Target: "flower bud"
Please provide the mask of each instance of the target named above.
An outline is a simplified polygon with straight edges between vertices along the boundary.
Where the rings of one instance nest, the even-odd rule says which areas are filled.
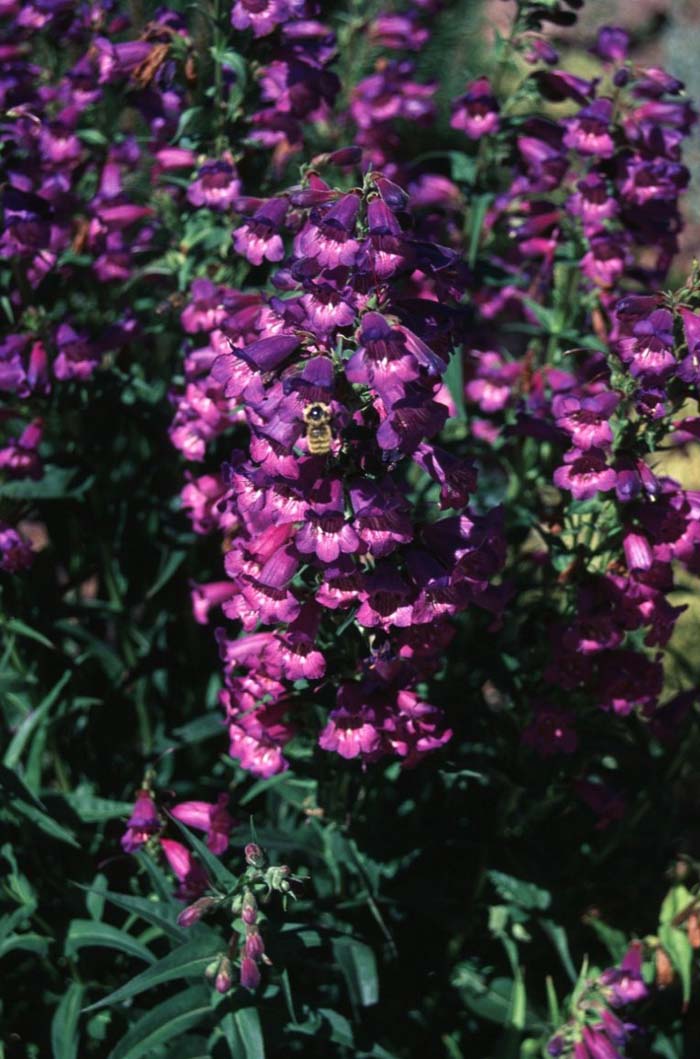
[[[255,961],[248,956],[244,956],[241,961],[240,974],[240,982],[243,987],[252,991],[256,989],[260,982],[260,974],[259,969]]]
[[[665,950],[660,945],[656,950],[655,958],[656,972],[656,983],[659,989],[663,989],[670,985],[674,978],[674,970],[669,957]]]
[[[177,919],[178,926],[188,927],[199,921],[212,907],[216,905],[216,899],[211,897],[203,897],[193,903],[182,910]]]
[[[217,958],[208,964],[204,972],[204,976],[207,980],[212,981],[216,978],[219,968],[221,956]]]
[[[222,957],[220,961],[218,972],[215,979],[215,988],[219,993],[224,994],[231,989],[233,982],[231,960],[227,957]]]
[[[245,905],[241,912],[241,917],[246,926],[249,926],[255,923],[257,918],[257,909],[250,905]]]
[[[348,146],[346,147],[337,149],[328,156],[328,160],[330,164],[340,167],[348,167],[358,165],[362,159],[362,149],[357,146]]]
[[[244,852],[246,861],[248,865],[259,868],[263,866],[265,861],[265,856],[261,848],[255,843],[248,843],[245,847]]]
[[[256,929],[247,934],[245,941],[245,955],[257,961],[261,958],[264,952],[264,943],[259,931]]]
[[[692,948],[695,949],[700,948],[700,920],[697,912],[694,911],[690,913],[687,922],[687,932],[688,940]]]

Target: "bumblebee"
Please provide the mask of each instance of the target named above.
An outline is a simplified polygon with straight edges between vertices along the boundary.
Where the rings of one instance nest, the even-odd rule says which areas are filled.
[[[330,425],[331,419],[331,411],[329,405],[322,402],[313,402],[306,406],[303,413],[303,418],[306,425],[306,438],[309,452],[313,455],[324,455],[330,453],[332,438],[332,433]]]

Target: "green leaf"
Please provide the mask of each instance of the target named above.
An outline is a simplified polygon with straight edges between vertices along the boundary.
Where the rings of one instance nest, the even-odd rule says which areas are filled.
[[[694,898],[689,889],[680,883],[671,887],[663,901],[659,916],[659,922],[662,924],[668,924],[672,922],[678,914],[694,903]]]
[[[147,947],[127,933],[113,926],[93,920],[86,920],[76,919],[71,922],[65,944],[65,956],[70,957],[84,947],[102,947],[116,949],[152,964],[156,961],[154,956]]]
[[[179,910],[179,906],[148,898],[134,897],[105,890],[100,896],[114,905],[140,917],[153,926],[158,927],[166,935],[181,943],[187,936],[187,930],[177,925],[176,920]],[[87,891],[88,887],[80,887]]]
[[[67,670],[36,709],[31,712],[20,724],[7,749],[3,759],[3,764],[9,768],[14,768],[17,764],[25,746],[33,731],[46,716],[65,686],[71,678],[71,672]]]
[[[591,927],[608,950],[614,962],[617,963],[624,957],[628,947],[628,937],[620,930],[610,926],[596,916],[588,916],[585,920],[587,926]]]
[[[465,423],[467,419],[464,396],[464,386],[463,363],[462,347],[458,346],[453,352],[444,375],[444,379],[456,408],[454,420]]]
[[[568,943],[567,933],[562,927],[551,920],[545,918],[541,920],[542,928],[552,942],[561,960],[563,966],[573,983],[577,981],[578,975],[572,961]]]
[[[53,838],[71,845],[76,848],[80,848],[80,844],[75,837],[74,833],[57,822],[43,810],[39,810],[33,805],[21,799],[15,799],[12,803],[12,809],[19,813],[46,834]]]
[[[128,816],[133,808],[133,803],[118,801],[99,797],[94,794],[90,784],[84,783],[66,795],[66,799],[73,810],[87,823],[97,823]]]
[[[169,553],[164,553],[164,559],[155,580],[146,593],[145,599],[152,599],[165,584],[169,581],[185,559],[187,554],[186,550],[174,550]]]
[[[693,949],[687,936],[686,931],[673,926],[669,923],[664,923],[659,927],[658,936],[672,963],[680,978],[682,989],[684,1011],[690,1001],[692,984]]]
[[[78,1024],[84,990],[83,986],[77,982],[72,982],[58,1005],[52,1021],[51,1028],[52,1059],[77,1059],[79,1042],[78,1033]]]
[[[101,922],[104,912],[105,898],[107,891],[107,878],[103,873],[98,873],[95,877],[89,891],[86,887],[86,906],[89,913],[93,920]]]
[[[220,859],[209,850],[206,845],[183,824],[178,820],[168,814],[170,818],[177,826],[209,872],[212,881],[219,884],[226,890],[232,889],[237,884],[237,879],[223,864]]]
[[[199,1023],[212,1011],[211,991],[202,985],[194,986],[159,1004],[138,1020],[110,1053],[109,1059],[137,1059],[152,1052],[154,1048],[177,1040],[178,1036]]]
[[[242,1042],[244,1051],[239,1059],[265,1059],[265,1051],[259,1015],[257,1009],[253,1007],[238,1009],[234,1014],[234,1021]]]
[[[362,1006],[370,1006],[378,1002],[379,994],[377,971],[374,954],[368,946],[352,938],[343,936],[335,939],[332,944],[334,956],[344,976],[353,1003]]]
[[[55,649],[55,645],[42,634],[19,619],[13,618],[4,623],[5,629],[9,631],[33,640],[50,649]]]
[[[23,479],[5,482],[0,485],[0,498],[20,500],[80,499],[90,488],[94,481],[94,476],[89,477],[76,486],[72,484],[76,474],[75,468],[63,468],[46,464],[44,476],[37,481],[30,479]]]
[[[37,955],[46,956],[48,952],[52,939],[37,934],[33,932],[28,932],[21,934],[14,934],[4,940],[0,945],[0,957],[2,957],[11,951],[19,950],[31,952]]]
[[[525,909],[537,909],[544,910],[548,908],[551,900],[549,893],[533,884],[519,880],[513,877],[497,871],[488,871],[488,878],[502,899],[510,904],[514,904]]]
[[[468,254],[468,261],[470,268],[474,267],[478,254],[479,244],[484,220],[490,204],[493,198],[492,193],[475,196],[470,203],[469,223],[470,231]]]
[[[104,998],[89,1006],[86,1011],[94,1010],[123,1001],[157,985],[182,978],[200,977],[208,965],[216,955],[216,938],[210,932],[206,935],[195,938],[178,947],[156,963]]]
[[[281,977],[282,989],[289,1016],[293,1025],[297,1023],[297,1018],[294,1006],[289,974],[286,968],[282,972]]]

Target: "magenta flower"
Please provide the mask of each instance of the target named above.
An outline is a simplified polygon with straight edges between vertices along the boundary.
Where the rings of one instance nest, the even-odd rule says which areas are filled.
[[[229,835],[234,823],[227,809],[229,799],[227,795],[221,794],[215,804],[198,801],[180,803],[172,808],[171,814],[187,826],[202,830],[207,833],[207,847],[215,854],[223,853],[228,847]]]
[[[355,711],[342,706],[330,712],[328,723],[319,736],[319,745],[322,749],[336,752],[345,759],[351,759],[361,756],[366,758],[376,755],[381,747],[381,736],[375,725],[375,720],[372,712],[367,706]]]
[[[468,137],[475,140],[497,131],[499,127],[499,104],[492,91],[488,77],[482,77],[468,84],[466,93],[453,102],[450,124],[453,128],[465,132]]]
[[[637,1002],[648,995],[648,990],[643,980],[641,971],[642,959],[642,945],[638,942],[631,944],[619,967],[610,968],[603,972],[600,979],[603,985],[610,989],[609,1002],[615,1007]]]
[[[161,831],[163,824],[150,791],[143,788],[138,791],[133,811],[127,823],[127,829],[121,840],[121,845],[125,852],[133,853],[143,846],[151,836]]]
[[[176,895],[180,900],[194,900],[200,897],[208,887],[208,880],[206,874],[202,868],[195,860],[189,850],[182,844],[174,840],[161,838],[160,844],[170,867],[179,882]]]
[[[234,231],[233,238],[236,252],[242,255],[252,264],[259,266],[265,259],[271,262],[280,262],[284,256],[284,245],[281,232],[288,209],[288,201],[281,198],[273,198],[263,203],[254,213],[251,219]]]
[[[565,464],[555,470],[553,479],[558,488],[570,490],[575,500],[584,500],[592,498],[599,492],[606,492],[614,489],[616,484],[616,471],[607,465],[604,454],[600,449],[592,448],[584,452],[574,448],[564,455]]]
[[[260,971],[257,962],[248,955],[244,955],[241,960],[240,971],[240,981],[243,988],[253,991],[259,986],[261,980]]]
[[[608,158],[613,155],[615,147],[610,131],[610,124],[612,116],[612,101],[605,98],[600,98],[581,109],[575,117],[564,121],[566,129],[563,140],[565,146],[583,155],[592,155],[602,158]]]
[[[214,210],[221,211],[230,208],[239,194],[241,187],[236,170],[233,165],[225,161],[211,161],[201,166],[196,179],[190,186],[187,193],[187,197],[191,204],[197,207],[207,207]]]
[[[354,193],[343,196],[330,210],[307,223],[295,239],[295,252],[298,257],[316,259],[320,266],[331,269],[341,266],[352,266],[361,247],[354,237],[356,220],[360,206],[360,197]]]
[[[590,397],[582,397],[572,394],[556,395],[552,403],[552,413],[557,425],[568,433],[574,446],[584,451],[594,448],[601,449],[606,448],[612,443],[613,435],[609,420],[612,413],[619,403],[619,396],[615,393],[608,391]]]

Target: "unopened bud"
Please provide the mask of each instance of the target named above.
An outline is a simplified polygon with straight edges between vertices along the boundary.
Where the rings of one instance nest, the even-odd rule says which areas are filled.
[[[257,909],[251,906],[247,905],[242,908],[241,917],[246,926],[249,926],[255,923],[257,919]]]
[[[218,973],[221,957],[218,957],[208,964],[204,972],[205,978],[210,981],[213,981]]]
[[[177,920],[178,926],[187,927],[191,926],[197,922],[217,903],[215,898],[209,897],[203,897],[196,901],[191,905],[186,907],[178,916]]]
[[[656,950],[655,958],[656,972],[656,983],[659,988],[663,989],[670,985],[674,978],[674,970],[669,957],[665,950],[660,945]]]
[[[243,987],[250,990],[255,990],[260,983],[260,972],[257,963],[251,958],[247,956],[242,957],[240,971],[240,980]]]
[[[693,911],[689,916],[687,922],[687,932],[688,940],[692,948],[695,949],[700,948],[700,920],[697,912]]]
[[[265,856],[261,848],[255,843],[249,843],[245,846],[244,853],[247,864],[259,868],[263,866],[265,861]]]
[[[352,166],[358,165],[362,159],[362,151],[360,147],[356,146],[347,146],[349,147],[340,148],[333,152],[328,156],[328,160],[331,164],[339,167]]]
[[[233,974],[231,962],[228,957],[222,957],[216,977],[215,982],[216,991],[222,994],[226,993],[231,989],[233,982]]]
[[[264,952],[264,942],[256,928],[246,936],[245,943],[245,955],[252,959],[257,960],[261,958]]]
[[[280,891],[287,892],[290,888],[287,878],[291,873],[291,869],[286,865],[281,865],[268,868],[266,875],[266,882],[271,889]]]

